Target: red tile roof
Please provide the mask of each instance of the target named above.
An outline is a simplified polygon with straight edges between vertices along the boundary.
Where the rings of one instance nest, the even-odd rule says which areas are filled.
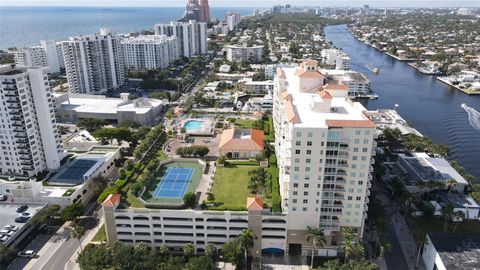
[[[326,120],[326,125],[329,127],[356,127],[371,128],[375,128],[376,126],[372,121],[368,120]]]
[[[318,66],[318,62],[314,60],[307,60],[299,64],[302,68],[303,67],[307,65],[314,66]]]
[[[249,210],[263,210],[263,205],[264,207],[263,201],[261,198],[257,197],[248,197],[247,200],[246,208]]]
[[[300,69],[296,71],[295,75],[302,78],[324,78],[323,74],[319,71],[308,71]]]
[[[348,90],[348,87],[346,85],[340,84],[327,84],[323,86],[323,89],[326,90]]]
[[[332,99],[332,96],[326,91],[320,91],[319,94],[322,99]]]
[[[280,78],[285,78],[285,74],[282,68],[278,67],[277,70],[277,76]]]
[[[120,194],[109,194],[107,198],[106,198],[102,204],[102,206],[108,206],[112,207],[116,206],[118,202],[119,202],[121,197]]]
[[[293,105],[290,99],[287,99],[285,103],[285,108],[287,115],[288,121],[293,123],[297,123],[297,119],[298,121],[296,114],[294,110]]]
[[[238,129],[232,128],[223,131],[218,148],[221,150],[232,151],[260,151],[264,149],[264,135],[263,131],[254,129],[246,130],[248,129]],[[249,139],[235,137],[235,134],[241,132],[245,132],[248,131],[245,135],[250,135]]]

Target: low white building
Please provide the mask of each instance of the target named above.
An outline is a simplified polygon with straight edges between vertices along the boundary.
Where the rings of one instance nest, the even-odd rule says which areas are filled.
[[[123,120],[132,120],[140,124],[145,125],[153,124],[157,121],[164,106],[163,101],[157,99],[141,98],[130,101],[128,93],[122,93],[120,98],[108,98],[103,95],[93,95],[73,94],[67,93],[65,94],[55,95],[55,107],[60,118],[70,122],[75,122],[79,119],[92,118],[120,122]]]
[[[22,181],[16,180],[10,181],[0,180],[0,194],[8,195],[8,201],[19,203],[30,203],[57,204],[62,207],[76,202],[83,203],[87,203],[93,194],[93,179],[99,176],[105,176],[115,169],[115,161],[120,158],[120,147],[110,146],[94,146],[89,149],[89,151],[79,154],[63,165],[56,174],[48,179],[49,185],[45,185],[41,182],[37,182],[34,177],[29,181]],[[82,170],[82,173],[77,175],[73,172]]]
[[[474,270],[478,269],[480,265],[480,234],[461,234],[457,233],[429,232],[426,237],[426,241],[423,247],[422,258],[426,269],[447,270],[455,269]]]
[[[245,78],[241,80],[237,83],[241,84],[243,92],[251,94],[266,94],[273,91],[274,83],[272,80],[264,81],[255,81],[254,82],[252,78]]]
[[[231,62],[236,62],[245,61],[251,63],[258,63],[262,61],[263,57],[263,52],[264,46],[262,45],[257,45],[249,47],[245,46],[229,45],[226,46],[227,54],[227,59]]]
[[[336,49],[325,49],[321,51],[321,55],[323,59],[323,64],[330,67],[335,67],[335,69],[340,70],[349,70],[350,68],[350,59],[347,54],[346,55],[343,51]]]

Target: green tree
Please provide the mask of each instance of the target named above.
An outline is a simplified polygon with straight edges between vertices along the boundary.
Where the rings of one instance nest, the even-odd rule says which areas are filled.
[[[238,235],[234,241],[237,246],[244,252],[245,260],[245,265],[247,264],[248,252],[248,250],[254,246],[254,240],[258,238],[257,237],[253,232],[253,231],[249,229],[245,229],[240,233],[242,234]]]
[[[130,245],[126,245],[121,242],[117,241],[118,242],[115,242],[112,248],[112,266],[116,269],[134,269],[136,262],[135,254],[134,251],[134,247]]]
[[[224,243],[221,250],[222,250],[223,256],[226,262],[229,262],[233,264],[238,269],[242,269],[243,263],[244,262],[243,257],[243,252],[240,246],[236,244],[233,240],[228,242]]]
[[[351,261],[347,263],[343,264],[338,260],[329,260],[320,268],[318,269],[325,270],[378,270],[380,269],[378,265],[372,262],[367,261],[365,260],[355,261]]]
[[[164,257],[168,256],[169,252],[169,249],[167,245],[163,244],[159,247],[159,252],[162,257]]]
[[[80,249],[82,251],[81,239],[85,233],[85,229],[81,226],[76,224],[69,228],[70,235],[74,238],[78,240]]]
[[[108,249],[106,245],[102,245],[88,244],[82,251],[77,258],[77,262],[82,270],[101,270],[106,268],[112,263],[110,250]]]
[[[214,243],[208,243],[205,248],[205,255],[210,258],[215,262],[217,258],[217,249]]]
[[[188,208],[192,208],[195,207],[196,201],[196,197],[195,193],[191,192],[187,192],[184,196],[183,198],[184,206]]]
[[[342,227],[341,231],[344,238],[344,242],[345,258],[345,262],[346,262],[348,258],[353,252],[353,247],[355,235],[353,228],[349,227]]]
[[[191,243],[187,243],[189,244],[184,245],[183,250],[183,254],[186,258],[187,260],[193,256],[195,252],[195,248],[193,244]]]
[[[316,249],[323,246],[326,242],[325,236],[323,230],[319,228],[315,228],[313,227],[307,226],[307,233],[305,238],[307,242],[311,242],[312,244],[312,251],[311,264],[310,268],[314,269],[313,268],[313,263],[315,254],[314,253]]]
[[[1,244],[0,245],[0,269],[6,269],[9,263],[15,259],[16,258],[17,250],[13,247],[6,247],[5,245]]]
[[[465,213],[463,211],[459,210],[453,212],[452,217],[455,223],[453,230],[453,232],[455,232],[459,223],[463,221],[465,218]]]
[[[199,256],[201,257],[195,257],[191,258],[187,264],[185,266],[184,270],[212,270],[216,269],[216,267],[214,261],[209,257],[203,256]]]
[[[81,204],[77,203],[73,203],[73,204],[67,206],[63,209],[61,213],[61,217],[62,221],[71,221],[75,222],[78,217],[81,216],[84,212],[84,206]]]
[[[76,124],[80,129],[84,129],[90,132],[94,131],[101,128],[107,124],[106,120],[100,119],[87,118],[85,119],[78,120]]]
[[[130,128],[134,129],[142,127],[141,126],[139,123],[133,120],[129,119],[125,119],[118,123],[117,127],[120,128]]]
[[[445,233],[448,229],[448,222],[451,218],[453,214],[454,210],[452,206],[448,204],[442,208],[442,215],[444,218],[444,225],[443,230]]]

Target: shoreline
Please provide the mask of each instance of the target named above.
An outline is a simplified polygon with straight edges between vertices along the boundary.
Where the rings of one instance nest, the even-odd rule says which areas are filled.
[[[463,89],[458,86],[454,85],[447,80],[439,76],[437,76],[437,80],[438,80],[443,83],[449,85],[449,86],[454,88],[468,95],[480,95],[480,91],[476,91],[467,89]]]
[[[480,91],[476,91],[467,89],[463,89],[457,86],[452,84],[448,81],[438,76],[443,74],[431,74],[425,73],[421,71],[410,63],[407,63],[407,65],[416,70],[424,75],[429,76],[436,76],[436,79],[447,85],[456,89],[468,95],[480,95]],[[375,49],[380,52],[385,54],[399,61],[404,62],[412,62],[417,60],[411,59],[402,59],[396,56],[382,50],[376,47],[369,43],[358,38],[355,34],[351,32],[349,28],[347,27],[348,30],[352,35],[356,39],[361,42]]]

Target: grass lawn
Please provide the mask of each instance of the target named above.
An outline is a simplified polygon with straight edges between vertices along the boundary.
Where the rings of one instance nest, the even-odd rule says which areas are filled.
[[[239,128],[252,128],[252,126],[255,121],[256,120],[248,119],[236,119],[235,122],[235,126]]]
[[[421,217],[417,218],[409,217],[409,222],[412,226],[413,230],[417,230],[423,232],[443,232],[444,222],[444,218],[432,218],[426,219]],[[469,233],[480,234],[480,222],[473,220],[466,220],[460,223],[459,223],[456,229],[455,233]],[[450,221],[448,224],[447,232],[452,232],[455,225],[455,223]],[[419,237],[424,234],[418,234],[414,236]]]
[[[93,238],[92,241],[101,242],[105,242],[107,241],[106,236],[105,225],[102,225],[101,227]]]
[[[246,210],[246,201],[248,196],[253,196],[248,189],[248,184],[250,177],[248,172],[259,167],[255,166],[233,165],[235,166],[221,167],[217,167],[217,168],[211,192],[215,195],[215,202],[222,202],[223,204],[219,206],[211,208],[209,209],[218,210]]]
[[[144,208],[144,205],[140,203],[134,195],[129,191],[128,190],[127,197],[128,198],[126,198],[129,205],[129,207],[138,208]]]

